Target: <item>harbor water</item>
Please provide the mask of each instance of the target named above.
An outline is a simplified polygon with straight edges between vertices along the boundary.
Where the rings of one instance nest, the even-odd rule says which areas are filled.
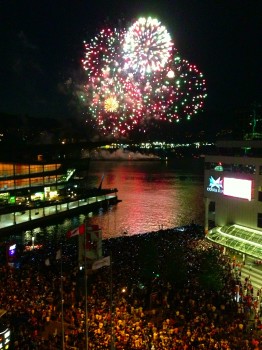
[[[64,236],[66,232],[82,223],[85,219],[91,224],[98,224],[102,229],[104,239],[126,235],[132,235],[191,224],[193,222],[199,225],[204,225],[203,177],[203,159],[188,159],[160,161],[151,160],[91,161],[88,171],[82,173],[90,187],[98,187],[102,181],[102,188],[118,188],[119,203],[106,209],[100,209],[96,212],[90,213],[83,213],[44,227],[37,227],[29,231],[21,232],[21,236],[25,242],[31,240],[33,235],[35,244],[44,240],[55,239],[59,241],[59,236]]]

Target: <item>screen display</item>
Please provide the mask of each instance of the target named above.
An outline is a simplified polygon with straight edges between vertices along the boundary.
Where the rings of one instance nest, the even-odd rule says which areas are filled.
[[[252,186],[252,180],[239,179],[233,178],[224,177],[223,182],[223,191],[224,195],[240,198],[251,200]]]

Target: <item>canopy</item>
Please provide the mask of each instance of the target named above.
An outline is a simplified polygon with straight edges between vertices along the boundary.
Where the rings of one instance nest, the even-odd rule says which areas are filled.
[[[254,229],[235,224],[233,225],[220,227],[216,227],[210,230],[207,235],[207,239],[223,246],[231,248],[248,255],[250,255],[262,261],[262,232]]]

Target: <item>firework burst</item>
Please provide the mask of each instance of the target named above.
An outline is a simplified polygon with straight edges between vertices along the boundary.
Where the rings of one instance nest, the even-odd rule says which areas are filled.
[[[170,35],[164,26],[156,19],[150,18],[140,18],[129,28],[125,36],[123,44],[123,50],[124,68],[128,71],[134,72],[142,75],[149,74],[156,71],[161,71],[166,65],[171,57],[171,53],[173,44]]]
[[[84,42],[85,52],[85,57],[82,61],[83,68],[87,72],[89,79],[93,79],[101,75],[106,75],[110,71],[116,71],[120,69],[119,64],[121,59],[120,52],[124,36],[124,31],[118,31],[115,29],[105,28],[100,31],[98,35],[93,38],[90,43]]]
[[[197,65],[190,64],[187,60],[183,59],[177,54],[174,59],[171,71],[174,72],[174,78],[172,79],[173,93],[174,103],[170,104],[167,113],[167,118],[172,120],[179,121],[182,119],[190,120],[192,116],[202,111],[205,98],[207,97],[206,90],[206,83],[203,75],[196,66]]]
[[[205,81],[202,74],[197,67],[179,56],[175,48],[170,35],[164,26],[156,19],[150,17],[137,19],[127,30],[120,30],[107,28],[102,30],[89,43],[85,43],[85,57],[82,62],[83,67],[87,74],[84,98],[91,116],[101,132],[105,135],[111,134],[116,136],[123,135],[127,136],[132,130],[146,130],[148,125],[178,121],[182,119],[189,119],[203,109],[203,105],[206,95]]]
[[[97,123],[99,128],[103,134],[124,135],[132,130],[140,121],[142,114],[143,104],[140,90],[133,81],[128,78],[124,78],[120,75],[115,74],[111,77],[93,79],[91,84],[87,88],[87,92],[89,108],[92,116]]]

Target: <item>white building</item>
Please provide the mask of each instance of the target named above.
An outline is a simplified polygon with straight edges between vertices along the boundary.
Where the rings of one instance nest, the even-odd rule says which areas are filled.
[[[229,247],[241,252],[262,260],[262,141],[222,141],[217,143],[217,152],[211,155],[205,155],[205,174],[204,187],[205,209],[205,230],[207,238],[225,247]]]

